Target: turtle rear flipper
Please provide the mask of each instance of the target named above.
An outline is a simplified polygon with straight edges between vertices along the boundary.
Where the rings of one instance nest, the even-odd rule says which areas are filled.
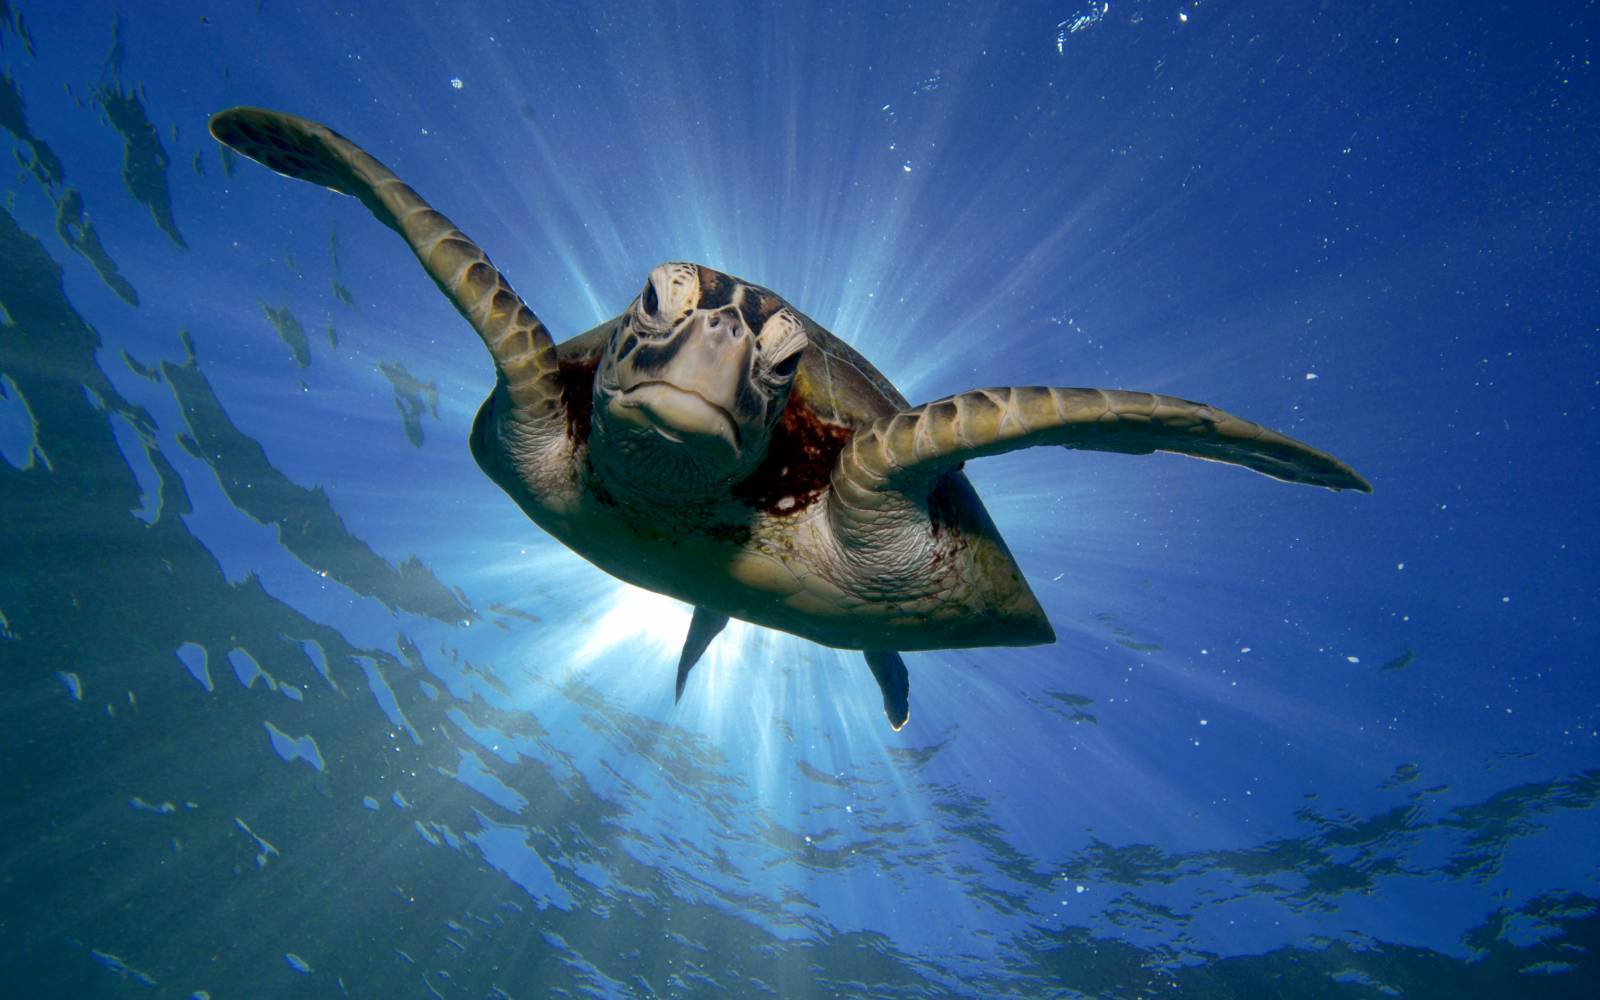
[[[856,434],[840,453],[830,479],[837,502],[832,505],[835,522],[847,532],[872,530],[882,523],[879,512],[903,499],[922,500],[940,476],[966,460],[1039,445],[1135,454],[1165,451],[1242,466],[1279,480],[1339,490],[1372,491],[1367,481],[1338,459],[1274,431],[1206,405],[1168,396],[1117,390],[1038,387],[1009,387],[973,390],[883,417]]]
[[[548,331],[474,242],[379,162],[349,140],[325,126],[303,118],[257,108],[240,107],[221,112],[210,119],[210,131],[218,141],[284,175],[323,186],[359,199],[380,221],[402,235],[432,279],[481,336],[523,420],[537,427],[565,428],[556,350]]]
[[[703,655],[710,643],[728,624],[730,616],[696,605],[680,658],[677,671],[675,694],[675,703],[681,699],[689,673]]]
[[[867,663],[879,685],[883,696],[884,710],[892,729],[897,732],[903,728],[908,720],[909,676],[903,661],[898,652],[869,650],[864,652]]]

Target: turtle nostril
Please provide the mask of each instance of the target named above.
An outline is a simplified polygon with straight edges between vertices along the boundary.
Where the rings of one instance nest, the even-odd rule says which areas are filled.
[[[724,308],[711,315],[708,325],[714,328],[721,326],[725,327],[726,335],[733,340],[738,340],[744,335],[745,330],[737,312],[731,308]]]

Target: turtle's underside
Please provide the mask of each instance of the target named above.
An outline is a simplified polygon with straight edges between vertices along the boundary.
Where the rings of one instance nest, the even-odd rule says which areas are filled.
[[[1054,632],[960,466],[969,459],[1037,445],[1141,454],[1164,450],[1239,465],[1282,480],[1335,489],[1371,489],[1363,479],[1332,456],[1211,407],[1171,397],[1115,390],[1026,387],[978,388],[913,408],[863,357],[772,292],[705,267],[684,263],[661,264],[623,314],[559,346],[477,246],[372,157],[324,125],[280,113],[237,107],[211,119],[214,137],[278,172],[354,196],[407,241],[430,276],[480,335],[494,360],[498,381],[475,421],[470,444],[479,464],[537,524],[584,557],[622,580],[692,603],[696,609],[678,668],[677,693],[708,644],[733,616],[840,648],[861,649],[882,690],[886,715],[897,730],[908,719],[908,676],[899,651],[1051,642]]]

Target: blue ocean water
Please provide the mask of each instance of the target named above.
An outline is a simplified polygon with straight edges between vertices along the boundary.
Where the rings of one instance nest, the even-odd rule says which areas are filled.
[[[14,996],[1503,996],[1592,996],[1600,986],[1600,704],[1596,510],[1600,193],[1595,4],[1158,2],[971,4],[501,3],[64,5],[0,1],[0,121],[15,156],[0,223],[0,980]],[[860,656],[736,622],[714,642],[676,706],[672,680],[690,609],[618,583],[537,530],[473,464],[465,439],[494,373],[478,341],[397,240],[358,204],[228,155],[205,132],[209,115],[243,103],[323,120],[372,152],[479,241],[560,339],[616,315],[659,261],[692,259],[771,287],[868,356],[915,403],[977,386],[1044,384],[1136,388],[1203,400],[1338,454],[1374,483],[1373,496],[1312,490],[1193,460],[1028,449],[966,466],[1060,636],[1052,646],[910,654],[911,724],[894,734]]]

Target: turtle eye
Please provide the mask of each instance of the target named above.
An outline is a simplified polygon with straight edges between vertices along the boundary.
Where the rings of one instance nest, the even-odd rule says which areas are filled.
[[[640,336],[649,339],[659,339],[668,333],[669,318],[666,313],[653,277],[643,290],[634,309],[633,326]]]
[[[803,353],[798,351],[772,364],[770,371],[777,377],[786,378],[790,377],[795,373]]]
[[[643,335],[655,338],[666,336],[692,314],[699,296],[698,277],[695,265],[680,263],[671,263],[658,266],[651,271],[633,307],[635,317]]]
[[[781,386],[793,378],[807,346],[807,339],[802,325],[789,309],[782,309],[765,321],[758,336],[758,343],[762,358],[762,375],[770,382]]]

